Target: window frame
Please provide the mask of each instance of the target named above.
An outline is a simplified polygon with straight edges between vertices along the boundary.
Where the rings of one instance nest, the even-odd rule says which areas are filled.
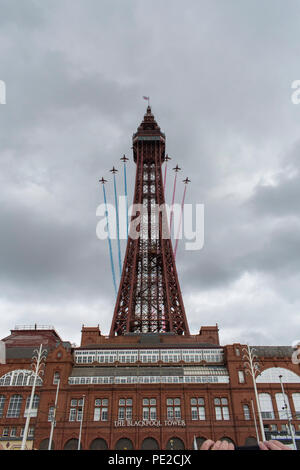
[[[23,396],[19,394],[13,394],[15,395],[11,395],[8,406],[6,416],[7,419],[19,418],[21,414],[23,402]]]

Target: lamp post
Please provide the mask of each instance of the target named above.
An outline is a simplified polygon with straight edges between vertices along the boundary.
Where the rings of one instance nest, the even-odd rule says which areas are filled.
[[[282,380],[282,375],[279,375],[279,378],[281,386],[284,404],[283,408],[281,409],[285,410],[288,422],[288,425],[294,448],[294,450],[297,450],[297,448],[294,434],[292,424],[292,417],[290,411],[289,413],[289,408],[287,403],[286,401],[284,388]]]
[[[60,383],[60,379],[58,379],[57,386],[55,402],[53,415],[51,418],[51,426],[50,435],[49,439],[48,450],[51,450],[53,436],[54,428],[56,425],[56,413],[57,407],[58,395]]]
[[[244,353],[243,359],[245,359],[244,365],[245,369],[245,372],[252,376],[253,385],[254,389],[256,402],[258,413],[260,427],[262,439],[264,441],[266,440],[263,423],[258,395],[257,391],[256,380],[256,376],[259,375],[259,365],[257,361],[257,357],[254,353],[255,349],[251,348],[247,344],[247,348],[243,348]]]
[[[82,402],[82,406],[80,422],[79,438],[78,441],[78,449],[76,450],[80,450],[81,439],[82,431],[83,416],[84,412],[85,395],[83,395]]]
[[[31,366],[33,369],[33,374],[32,372],[34,378],[32,388],[29,405],[27,413],[26,421],[22,441],[21,450],[25,450],[29,427],[32,410],[32,407],[35,391],[37,380],[44,372],[43,368],[45,364],[45,362],[47,351],[45,348],[43,351],[42,346],[43,346],[41,343],[39,350],[34,350],[32,358],[32,362]]]
[[[253,401],[251,398],[251,403],[253,415],[254,421],[255,426],[256,434],[257,441],[259,441],[259,437],[258,432],[257,424],[256,420],[254,406]]]

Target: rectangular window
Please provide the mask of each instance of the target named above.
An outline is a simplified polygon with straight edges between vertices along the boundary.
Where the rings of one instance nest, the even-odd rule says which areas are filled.
[[[221,407],[217,406],[216,408],[215,406],[216,420],[222,420],[222,414]]]
[[[102,409],[101,416],[101,420],[103,421],[107,421],[108,419],[108,408],[104,407]]]
[[[3,428],[2,436],[5,437],[7,437],[9,434],[9,429],[10,428],[7,427]]]
[[[0,418],[4,417],[3,416],[4,407],[5,403],[5,397],[4,395],[0,395]]]
[[[281,420],[286,420],[291,413],[289,402],[289,400],[287,394],[277,393],[276,392],[275,396],[277,407],[279,418]]]
[[[143,420],[149,420],[149,415],[150,417],[149,411],[149,407],[143,407]]]
[[[32,407],[30,416],[32,417],[36,417],[37,415],[39,404],[39,399],[40,399],[39,395],[34,395],[32,403]],[[24,417],[27,417],[28,412],[30,403],[31,396],[27,397],[26,402],[24,414]]]
[[[79,421],[79,423],[82,419],[82,409],[80,406],[77,410],[77,421]]]
[[[126,419],[125,418],[125,408],[123,407],[119,407],[118,418],[120,420]]]
[[[240,383],[245,383],[245,376],[243,371],[238,371],[239,384]]]
[[[150,407],[150,419],[152,420],[156,420],[157,416],[156,409],[156,407]]]
[[[198,420],[198,412],[197,407],[191,407],[191,419],[194,420]]]
[[[156,398],[143,398],[143,419],[146,420],[156,420],[157,415],[156,408]]]
[[[126,398],[128,399],[119,399],[118,419],[121,420],[125,420],[123,419],[130,420],[132,419],[132,399]]]
[[[229,416],[229,408],[227,406],[223,406],[222,409],[223,414],[223,418],[224,420],[228,420],[230,419]]]
[[[250,410],[248,405],[243,405],[244,416],[245,420],[250,420]]]
[[[20,395],[13,395],[10,399],[9,406],[7,412],[7,418],[18,418],[20,414],[22,402],[22,396]]]
[[[108,399],[97,399],[95,400],[94,415],[94,421],[107,421],[108,419]]]
[[[55,372],[53,376],[53,384],[58,384],[58,383],[60,380],[60,374],[59,372]]]
[[[230,419],[229,412],[228,403],[228,399],[226,398],[215,398],[214,400],[215,410],[216,420],[228,420]]]
[[[295,419],[300,419],[300,393],[293,393],[292,396],[294,406],[295,410]]]
[[[69,421],[72,422],[77,421],[81,421],[82,417],[83,407],[83,399],[79,399],[79,400],[76,399],[72,399],[70,403],[71,405],[69,415]]]
[[[96,407],[94,410],[94,421],[100,421],[101,412],[101,408],[100,407]]]
[[[205,410],[204,406],[201,406],[198,408],[199,412],[199,420],[204,420],[206,419],[205,414]]]
[[[180,420],[181,418],[181,408],[180,403],[181,403],[179,398],[168,398],[167,401],[167,418],[169,419],[173,419]]]
[[[204,398],[193,398],[190,400],[191,408],[191,419],[194,420],[205,420],[205,405]]]
[[[69,417],[69,421],[73,422],[74,421],[76,420],[76,408],[71,408],[70,411]]]
[[[48,412],[48,422],[52,422],[52,421],[54,417],[54,408],[55,410],[54,406],[50,406]]]

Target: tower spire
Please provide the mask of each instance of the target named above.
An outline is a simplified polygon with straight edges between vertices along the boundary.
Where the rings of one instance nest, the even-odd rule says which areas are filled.
[[[110,336],[121,335],[128,333],[160,333],[173,332],[179,335],[189,335],[189,329],[186,317],[176,269],[174,255],[170,238],[165,236],[165,225],[166,217],[163,182],[161,166],[165,158],[165,137],[155,119],[150,106],[148,106],[142,122],[133,136],[133,157],[136,164],[136,177],[133,204],[140,204],[142,215],[137,226],[137,236],[133,236],[133,232],[129,231],[128,239],[121,280],[116,303],[110,332]],[[153,207],[158,207],[162,210],[153,214]],[[131,222],[137,217],[133,216]]]

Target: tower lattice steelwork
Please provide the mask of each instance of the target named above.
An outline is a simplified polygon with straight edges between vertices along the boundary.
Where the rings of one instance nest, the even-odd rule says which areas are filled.
[[[119,289],[110,332],[110,336],[121,335],[128,333],[162,333],[173,332],[179,335],[189,335],[189,329],[186,317],[176,269],[175,261],[167,223],[161,166],[165,158],[165,136],[161,131],[151,111],[149,106],[142,122],[137,131],[133,136],[133,152],[134,160],[137,166],[133,204],[140,204],[138,213],[132,215],[127,246]]]

